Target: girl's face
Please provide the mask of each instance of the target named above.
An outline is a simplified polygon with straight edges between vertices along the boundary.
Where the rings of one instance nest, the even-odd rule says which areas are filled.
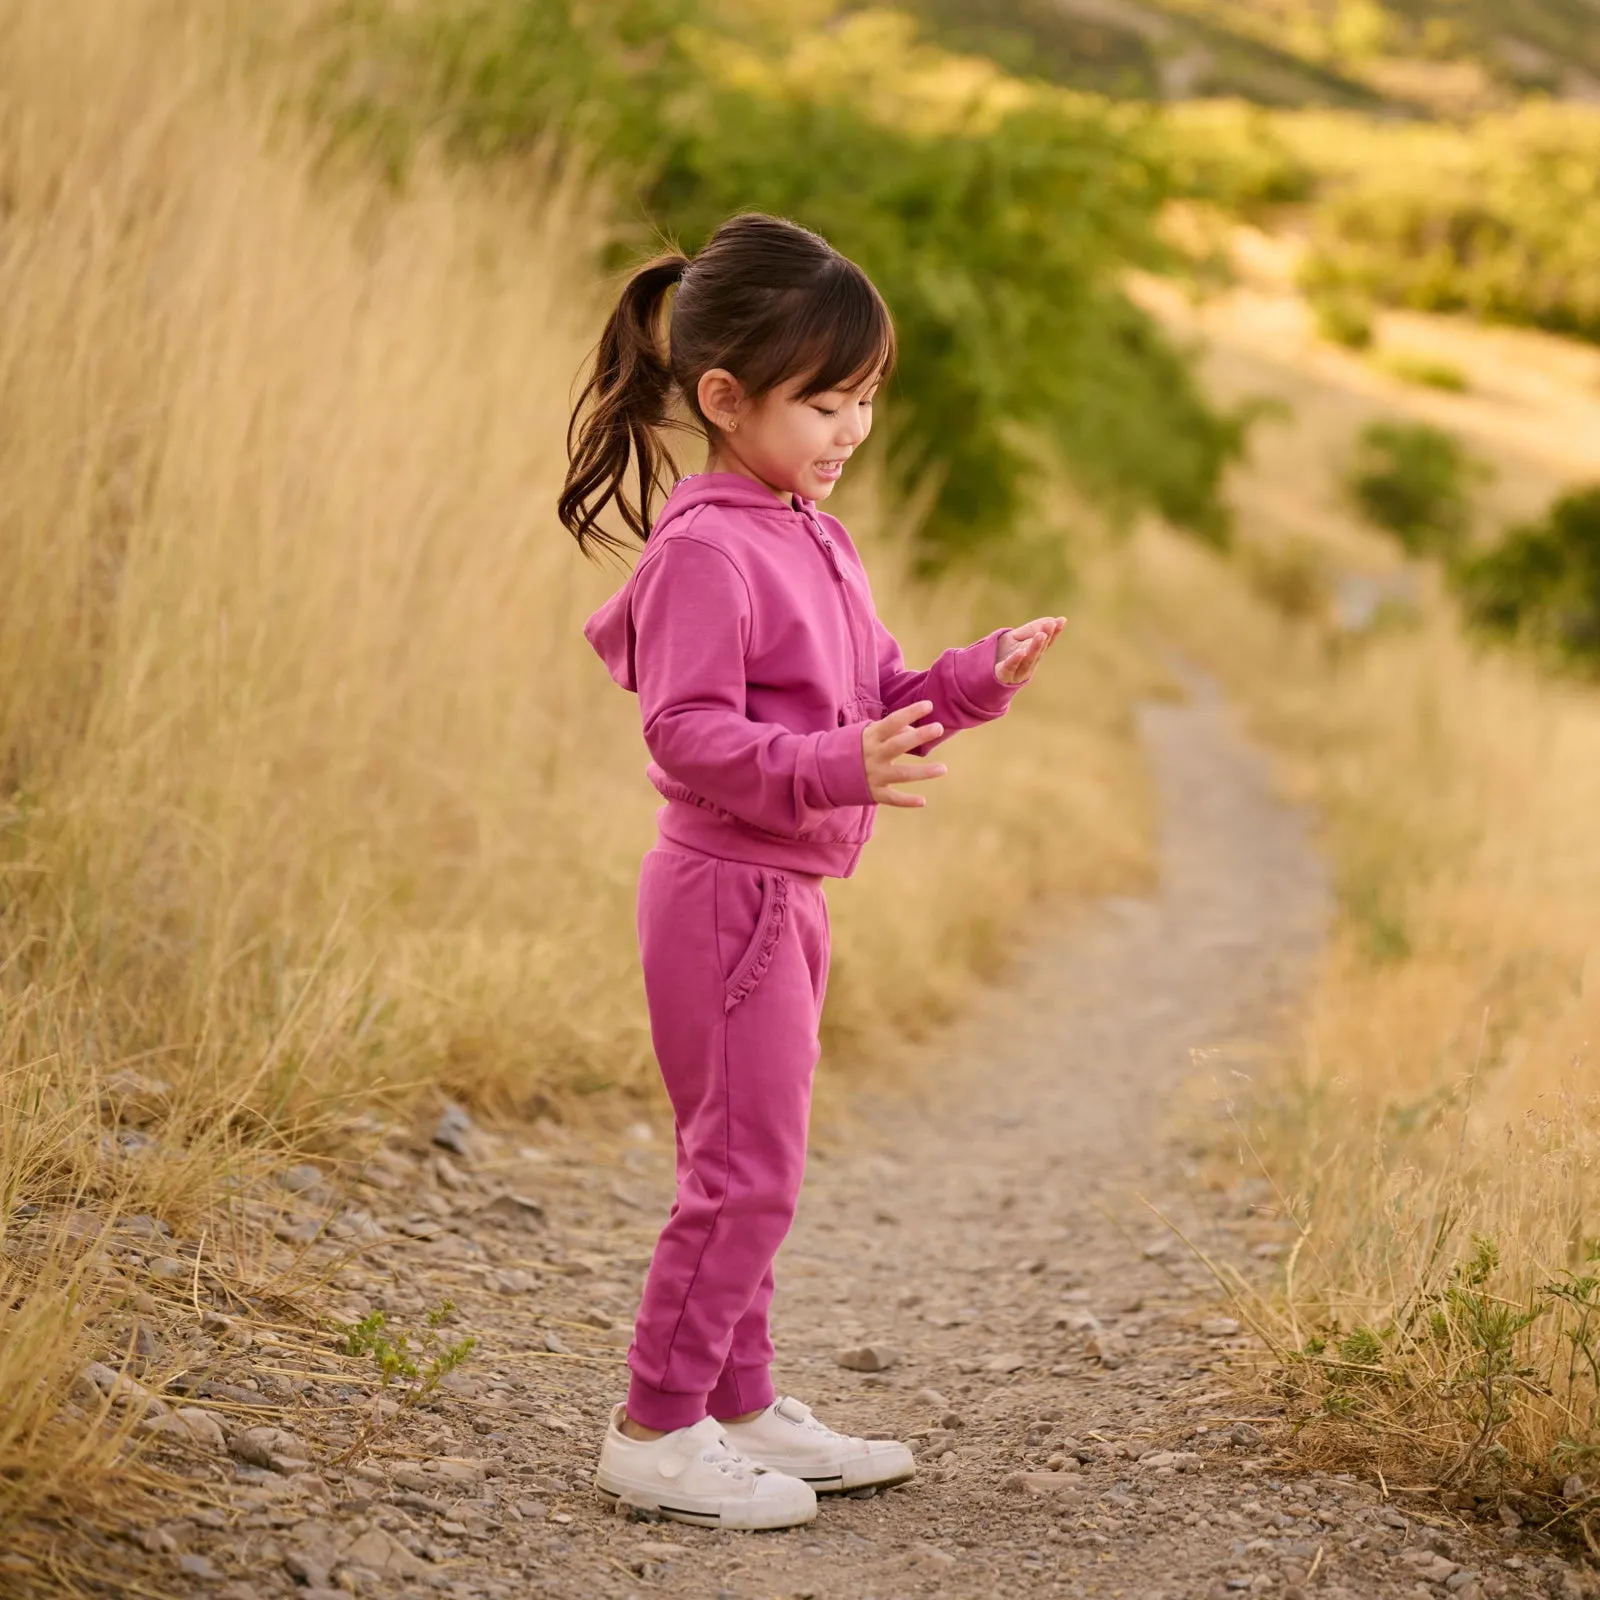
[[[794,380],[751,402],[730,374],[720,371],[707,374],[699,389],[702,407],[715,429],[708,457],[707,471],[733,471],[762,483],[783,500],[795,494],[817,501],[825,500],[841,478],[846,462],[870,432],[879,374],[875,372],[853,387],[800,397],[804,379]]]

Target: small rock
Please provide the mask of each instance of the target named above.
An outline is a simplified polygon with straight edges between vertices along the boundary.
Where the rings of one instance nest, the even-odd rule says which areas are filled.
[[[274,1426],[261,1426],[236,1432],[228,1441],[228,1448],[234,1456],[244,1462],[284,1474],[307,1469],[310,1465],[306,1447],[294,1434]]]
[[[511,1268],[497,1270],[491,1276],[492,1285],[499,1292],[506,1294],[518,1294],[529,1293],[537,1289],[539,1280],[536,1275],[522,1269]]]
[[[282,1173],[279,1180],[282,1187],[291,1193],[301,1193],[316,1187],[322,1180],[322,1171],[316,1166],[309,1163],[300,1163],[290,1167]]]
[[[958,1430],[965,1426],[964,1419],[961,1414],[952,1409],[942,1412],[940,1418],[940,1426],[947,1430]]]
[[[846,1348],[835,1352],[833,1359],[837,1365],[848,1370],[869,1373],[885,1371],[899,1363],[903,1353],[896,1348],[881,1344],[870,1344],[862,1346]]]
[[[1218,1316],[1207,1319],[1200,1324],[1200,1332],[1207,1337],[1231,1337],[1240,1334],[1242,1325],[1238,1319]]]
[[[1445,1588],[1453,1594],[1458,1594],[1470,1585],[1475,1585],[1478,1577],[1475,1571],[1463,1568],[1458,1570],[1446,1579]]]
[[[99,1397],[108,1396],[114,1404],[142,1406],[147,1417],[162,1417],[168,1408],[151,1390],[126,1373],[121,1373],[98,1361],[89,1361],[80,1371],[72,1392],[80,1398],[91,1401]]]
[[[179,1570],[189,1576],[205,1580],[220,1580],[223,1575],[221,1571],[209,1557],[198,1553],[187,1553],[179,1555],[177,1563]]]
[[[500,1194],[479,1209],[476,1214],[496,1216],[521,1225],[532,1226],[543,1222],[545,1218],[544,1210],[538,1201],[526,1195],[508,1192]]]
[[[1000,1374],[1009,1374],[1024,1369],[1028,1364],[1026,1358],[1019,1353],[1008,1352],[993,1356],[984,1363],[984,1371]]]
[[[431,1165],[434,1176],[441,1187],[457,1193],[471,1187],[472,1180],[444,1155],[436,1153],[432,1158]]]
[[[323,1231],[323,1225],[315,1219],[309,1218],[296,1221],[285,1217],[273,1226],[273,1236],[280,1242],[296,1245],[307,1245],[316,1241]]]
[[[168,1415],[158,1419],[159,1430],[169,1435],[220,1453],[226,1450],[226,1441],[222,1427],[211,1413],[199,1407],[183,1407]]]
[[[1252,1248],[1250,1254],[1257,1259],[1270,1260],[1275,1260],[1285,1255],[1285,1246],[1279,1241],[1263,1241]]]
[[[1061,1471],[1024,1471],[1009,1474],[1002,1482],[1001,1487],[1012,1492],[1026,1493],[1041,1496],[1055,1494],[1068,1490],[1077,1490],[1082,1486],[1078,1474]]]
[[[176,1553],[178,1546],[171,1534],[161,1527],[151,1527],[140,1530],[134,1537],[136,1541],[148,1554],[171,1554]]]
[[[146,1270],[149,1275],[161,1281],[187,1281],[193,1276],[193,1268],[188,1264],[173,1257],[156,1257],[147,1263]]]
[[[158,1242],[172,1238],[172,1229],[165,1223],[148,1213],[135,1215],[122,1219],[117,1226],[117,1231],[133,1237]]]
[[[471,1118],[463,1108],[454,1102],[448,1102],[436,1123],[432,1136],[434,1144],[455,1154],[464,1159],[471,1159],[474,1153],[472,1140],[476,1130]]]
[[[382,1576],[410,1577],[416,1574],[422,1566],[419,1560],[392,1536],[381,1529],[373,1528],[357,1537],[342,1551],[342,1560],[346,1566],[360,1566]]]
[[[1168,1450],[1161,1450],[1146,1453],[1138,1458],[1138,1464],[1142,1467],[1149,1469],[1156,1469],[1173,1466],[1178,1458],[1175,1452]]]
[[[330,1587],[331,1553],[327,1551],[291,1550],[284,1557],[284,1566],[294,1579],[312,1589]]]
[[[1113,1369],[1121,1365],[1125,1355],[1125,1349],[1121,1340],[1112,1331],[1100,1329],[1090,1335],[1089,1346],[1091,1351],[1105,1368]]]
[[[554,1330],[549,1330],[544,1335],[543,1342],[545,1350],[551,1353],[562,1354],[572,1354],[570,1348]]]
[[[1155,1237],[1146,1244],[1142,1252],[1145,1259],[1160,1260],[1170,1256],[1176,1248],[1176,1242],[1170,1234],[1163,1234]]]
[[[1499,1519],[1504,1526],[1515,1529],[1522,1526],[1523,1518],[1508,1504],[1502,1501],[1497,1508]]]
[[[1562,1487],[1562,1495],[1563,1499],[1570,1502],[1584,1499],[1588,1492],[1583,1478],[1576,1474],[1568,1476],[1564,1481]]]
[[[1241,1422],[1233,1425],[1228,1434],[1229,1440],[1232,1444],[1245,1448],[1255,1448],[1261,1445],[1263,1437],[1259,1429],[1248,1423]]]

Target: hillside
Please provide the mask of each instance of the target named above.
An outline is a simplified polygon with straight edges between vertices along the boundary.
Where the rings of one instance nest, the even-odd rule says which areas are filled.
[[[1132,96],[1171,99],[1230,94],[1269,105],[1362,107],[1418,114],[1456,115],[1502,106],[1533,93],[1592,102],[1600,101],[1600,7],[1592,0],[1154,0],[907,0],[931,37],[946,45],[992,55],[1010,68],[1079,87]]]

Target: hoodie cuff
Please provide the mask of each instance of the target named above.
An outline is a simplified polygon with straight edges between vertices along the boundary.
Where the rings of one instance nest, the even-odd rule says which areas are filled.
[[[867,783],[863,745],[863,723],[853,723],[819,735],[817,747],[817,771],[828,805],[834,808],[863,807],[873,803]]]
[[[981,720],[990,720],[1005,714],[1020,685],[1001,684],[995,673],[998,642],[1005,630],[997,629],[993,634],[956,653],[955,685],[957,693],[971,713]]]

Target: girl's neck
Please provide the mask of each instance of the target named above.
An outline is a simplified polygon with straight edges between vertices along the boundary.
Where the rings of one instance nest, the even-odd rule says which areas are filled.
[[[722,473],[742,476],[766,489],[783,505],[790,506],[794,503],[792,494],[780,490],[761,477],[724,446],[713,445],[709,448],[704,470],[705,474]]]

